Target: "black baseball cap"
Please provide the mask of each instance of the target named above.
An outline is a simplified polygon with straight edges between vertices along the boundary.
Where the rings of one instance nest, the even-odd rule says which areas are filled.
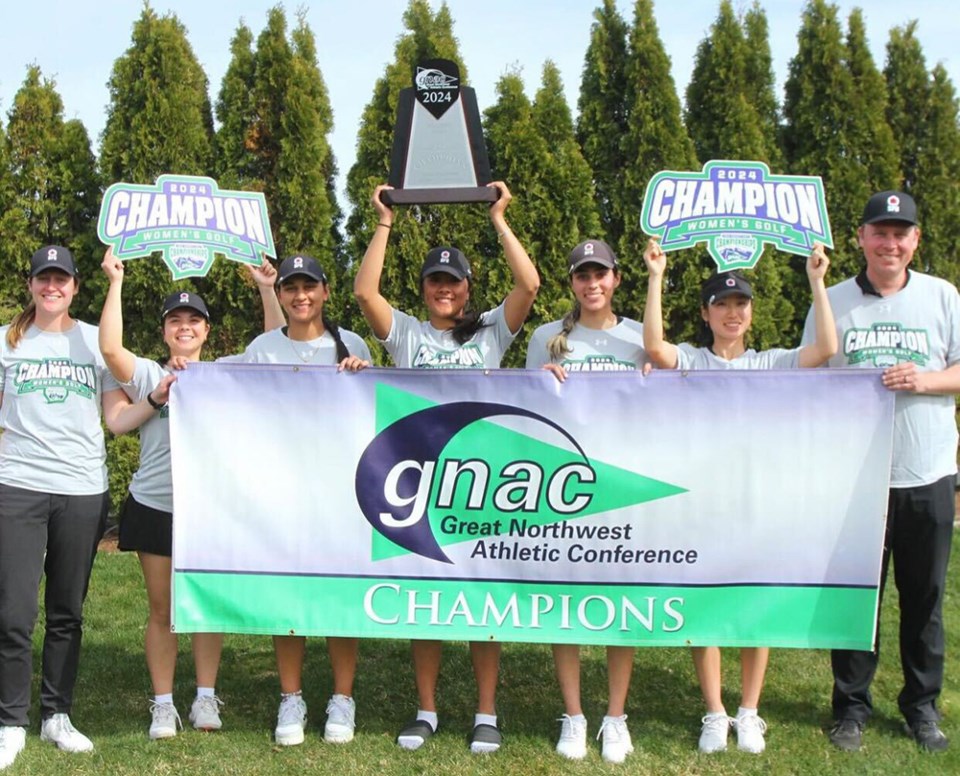
[[[421,269],[420,275],[421,279],[431,274],[442,272],[451,275],[459,280],[468,279],[472,277],[471,267],[466,257],[459,249],[449,246],[442,246],[431,249],[427,254]]]
[[[281,284],[294,275],[304,275],[318,282],[326,284],[328,282],[327,277],[317,260],[305,254],[297,254],[283,260],[278,271],[277,285]]]
[[[201,297],[193,293],[186,291],[178,291],[169,295],[164,301],[160,320],[164,320],[173,310],[184,308],[192,310],[200,314],[208,321],[210,317],[207,307]]]
[[[722,272],[712,276],[705,281],[701,288],[701,300],[703,305],[707,306],[729,296],[736,295],[742,295],[749,299],[753,298],[752,286],[743,276],[736,272]]]
[[[886,221],[902,222],[914,225],[918,224],[916,203],[911,195],[899,191],[890,190],[879,192],[870,197],[864,209],[861,224],[863,225]]]
[[[66,247],[55,245],[49,245],[36,250],[31,259],[31,268],[29,277],[33,277],[47,269],[57,269],[75,278],[78,274],[72,253]]]
[[[618,264],[617,256],[606,242],[596,239],[591,239],[579,243],[571,252],[568,258],[568,274],[572,274],[579,266],[588,263],[595,263],[614,270]]]

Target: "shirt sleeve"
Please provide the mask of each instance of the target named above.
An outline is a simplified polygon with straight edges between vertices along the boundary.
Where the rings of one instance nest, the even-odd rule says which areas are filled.
[[[501,354],[505,353],[519,332],[511,332],[505,318],[505,312],[504,303],[502,303],[496,308],[481,315],[484,324],[490,325],[493,330],[493,334]]]
[[[550,362],[545,333],[545,327],[541,326],[534,331],[529,341],[526,356],[525,369],[539,369]]]

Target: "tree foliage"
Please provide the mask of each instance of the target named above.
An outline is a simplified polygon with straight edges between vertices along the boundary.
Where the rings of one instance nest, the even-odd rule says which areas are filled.
[[[716,159],[765,161],[775,173],[780,154],[775,133],[776,101],[774,94],[765,15],[755,4],[748,17],[737,19],[729,0],[724,0],[709,35],[698,47],[692,78],[687,90],[686,122],[701,163]],[[799,335],[792,325],[797,306],[804,314],[809,303],[808,293],[798,304],[784,295],[784,276],[794,272],[789,255],[767,249],[751,276],[755,292],[753,322],[750,334],[753,347],[795,346]],[[703,280],[717,269],[710,258],[701,256],[701,262],[689,260],[675,293],[683,305],[677,314],[680,319],[685,311],[688,321],[684,332],[688,340],[700,323],[692,313],[699,304],[699,287]]]
[[[520,366],[524,363],[527,337],[535,326],[564,314],[570,305],[570,295],[565,268],[566,256],[574,245],[589,236],[598,234],[599,226],[589,168],[583,159],[573,132],[573,123],[556,66],[548,61],[544,66],[542,82],[533,102],[528,99],[519,73],[510,73],[500,79],[497,89],[498,101],[485,112],[486,139],[493,165],[500,176],[509,181],[515,199],[507,213],[513,230],[537,265],[542,279],[542,285],[529,322],[504,360],[504,366]],[[485,262],[486,275],[482,280],[488,297],[503,298],[513,285],[506,262]],[[496,254],[498,247],[491,233],[483,248],[487,255]]]
[[[348,248],[351,259],[356,263],[362,257],[376,224],[376,214],[369,201],[374,187],[387,181],[396,112],[400,91],[411,86],[417,62],[432,58],[450,59],[458,64],[462,84],[469,85],[468,72],[453,34],[453,20],[445,3],[435,13],[425,0],[411,0],[403,16],[405,30],[396,43],[393,60],[375,84],[371,100],[364,109],[358,134],[356,161],[347,174],[347,196],[354,208],[347,221]],[[476,309],[487,309],[499,303],[498,290],[484,284],[492,263],[503,261],[499,246],[492,252],[488,252],[493,234],[484,207],[480,205],[450,205],[441,207],[417,206],[397,208],[381,282],[381,292],[396,308],[418,315],[424,314],[419,286],[419,270],[424,257],[431,247],[443,244],[453,244],[465,253],[473,265],[475,276],[471,289],[471,302]],[[376,343],[371,343],[375,356],[382,360],[383,355]],[[365,331],[367,327],[354,317],[353,327]],[[507,212],[508,221],[517,214],[512,206]],[[494,166],[493,177],[501,176],[500,171]]]
[[[596,9],[583,69],[578,103],[577,136],[585,160],[592,170],[603,235],[612,246],[618,245],[623,233],[623,224],[626,217],[623,211],[622,172],[626,160],[621,142],[627,131],[627,42],[628,26],[618,11],[614,0],[604,0],[602,6]]]

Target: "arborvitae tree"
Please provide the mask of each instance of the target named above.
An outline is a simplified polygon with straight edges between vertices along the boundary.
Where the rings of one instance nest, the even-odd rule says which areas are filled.
[[[584,157],[592,170],[602,227],[606,240],[613,246],[617,246],[623,233],[623,223],[626,217],[622,209],[622,175],[625,159],[621,142],[627,131],[626,74],[628,26],[617,10],[614,0],[604,0],[602,7],[595,10],[589,45],[585,57],[578,104],[577,135]]]
[[[771,88],[763,90],[761,84],[773,84],[770,73],[757,72],[765,58],[748,50],[744,31],[728,0],[723,0],[709,37],[699,44],[692,78],[687,90],[686,122],[702,163],[715,159],[756,160],[769,164],[778,157],[769,109],[776,104]],[[789,255],[767,249],[751,276],[756,292],[751,340],[752,345],[759,348],[796,344],[795,332],[791,330],[795,307],[782,293],[782,274],[791,272]],[[699,328],[700,324],[693,312],[697,308],[699,287],[705,276],[717,270],[711,258],[707,257],[700,263],[687,259],[681,286],[675,292],[684,308],[678,311],[678,318],[686,317],[687,335],[693,334],[689,327]],[[759,36],[767,28],[762,13],[755,6],[751,26],[755,46],[766,47],[766,61],[769,68],[769,47]],[[755,103],[767,110],[766,120],[762,119]],[[760,84],[750,82],[751,78],[758,79]]]
[[[387,181],[396,110],[400,90],[411,86],[416,63],[429,57],[453,60],[459,66],[462,84],[469,85],[467,72],[452,31],[452,18],[445,3],[434,13],[426,0],[411,0],[403,16],[406,32],[397,41],[393,60],[375,84],[371,100],[364,109],[358,134],[356,161],[347,175],[347,195],[353,207],[347,226],[349,257],[356,263],[362,257],[376,224],[376,214],[369,200],[375,186]],[[435,245],[453,244],[465,253],[480,279],[488,274],[487,262],[503,262],[499,246],[491,253],[486,252],[492,233],[486,209],[480,204],[397,208],[381,282],[382,293],[396,308],[416,314],[423,314],[422,299],[419,287],[419,270],[426,252]],[[482,280],[477,278],[471,286],[471,305],[477,309],[486,309],[502,301],[497,296],[499,288],[487,288]],[[515,221],[520,204],[519,196],[507,212],[507,221]],[[522,182],[507,179],[513,194]],[[494,166],[494,178],[506,177]],[[367,331],[366,324],[358,324],[360,332]],[[371,342],[375,355],[380,349]]]
[[[221,126],[217,135],[218,169],[224,180],[243,189],[262,191],[266,197],[274,240],[279,258],[299,252],[315,256],[325,268],[334,289],[343,288],[337,225],[341,215],[335,199],[334,182],[336,167],[328,140],[333,123],[332,111],[324,81],[317,65],[314,37],[301,13],[288,39],[284,10],[278,6],[268,11],[267,22],[257,41],[256,54],[251,49],[252,33],[241,24],[231,44],[233,56],[220,92],[217,107]],[[249,282],[244,283],[234,268],[224,265],[211,272],[208,281],[217,294],[228,296],[254,294],[252,305],[260,306]],[[226,311],[223,332],[243,332],[248,326],[251,311],[242,307]],[[332,295],[330,304],[334,315],[345,299],[343,292]]]
[[[766,15],[757,1],[744,15],[743,22],[746,43],[744,88],[747,101],[756,111],[765,143],[768,161],[772,170],[776,172],[782,172],[783,156],[780,146],[780,112],[775,90],[776,83],[769,41],[769,28]]]
[[[262,183],[256,176],[255,157],[247,146],[252,143],[251,133],[254,121],[253,91],[255,82],[256,62],[253,50],[253,35],[249,28],[241,22],[231,42],[231,60],[223,79],[216,104],[216,113],[219,125],[215,138],[215,168],[218,180],[223,187],[250,190],[262,190]]]
[[[769,153],[757,109],[751,103],[747,94],[747,48],[740,22],[735,15],[729,0],[723,0],[709,37],[704,39],[698,47],[691,81],[687,87],[685,121],[701,164],[713,159],[731,158],[754,160],[769,162]],[[728,156],[728,149],[737,149],[738,156]]]
[[[835,281],[857,273],[862,266],[862,255],[855,237],[864,204],[872,192],[896,185],[895,170],[890,169],[883,153],[875,155],[864,143],[876,142],[878,130],[865,125],[883,123],[885,103],[882,95],[874,95],[874,106],[865,105],[857,92],[858,88],[871,89],[869,72],[873,65],[855,33],[855,57],[844,42],[836,7],[821,0],[811,0],[804,12],[797,53],[790,63],[784,107],[785,125],[783,135],[787,169],[794,174],[820,175],[823,179],[835,246],[828,280]],[[807,298],[798,281],[796,288],[786,292],[792,300]],[[807,311],[798,304],[798,326]],[[797,262],[797,274],[803,271]]]
[[[28,268],[31,247],[35,247],[32,237],[28,234],[25,213],[17,202],[12,177],[8,139],[0,123],[0,264],[5,270],[0,276],[0,321],[8,322],[22,306],[25,298],[24,279]]]
[[[884,72],[888,98],[887,103],[886,118],[899,154],[899,168],[902,180],[903,190],[911,193],[918,179],[918,166],[926,132],[930,102],[931,84],[921,46],[916,36],[916,21],[899,28],[892,28],[886,49],[887,58]]]
[[[185,28],[175,15],[159,16],[147,5],[133,28],[132,45],[115,63],[108,84],[111,101],[107,111],[107,121],[101,140],[100,166],[107,183],[118,181],[151,183],[162,173],[204,175],[211,174],[213,125],[208,93],[208,81],[187,40]]]
[[[569,308],[572,298],[565,262],[571,249],[584,239],[603,236],[591,169],[584,158],[574,133],[574,127],[558,68],[548,60],[543,67],[541,85],[534,98],[532,113],[535,127],[546,143],[551,159],[541,198],[535,198],[525,185],[524,200],[530,199],[531,210],[535,206],[539,211],[536,221],[539,233],[528,247],[540,270],[541,286],[534,308],[532,324],[538,324],[564,315]],[[519,177],[511,174],[511,180]]]
[[[960,284],[960,159],[960,125],[958,121],[958,103],[954,88],[943,65],[938,63],[933,69],[928,109],[926,113],[924,140],[918,156],[917,171],[913,192],[917,200],[922,231],[919,254],[918,269],[938,275],[955,284]]]
[[[10,112],[7,132],[10,146],[9,157],[17,203],[24,211],[29,232],[37,247],[49,242],[67,241],[68,237],[58,226],[59,209],[57,197],[51,195],[57,188],[57,172],[55,167],[63,132],[63,103],[52,81],[41,78],[40,67],[30,66],[22,86],[16,94]]]
[[[510,181],[515,200],[508,212],[512,228],[538,266],[543,281],[531,320],[505,358],[504,365],[520,367],[524,363],[527,337],[534,326],[560,316],[569,306],[569,285],[566,280],[565,258],[575,244],[599,229],[589,169],[580,154],[573,132],[573,125],[556,66],[549,62],[544,66],[543,83],[532,106],[525,94],[520,76],[516,72],[503,76],[497,86],[498,101],[485,112],[486,138],[492,164],[501,176]],[[488,297],[503,298],[512,285],[512,279],[506,262],[485,262],[475,282],[485,286]],[[494,255],[498,249],[492,232],[484,245],[485,255]]]
[[[101,138],[100,167],[106,185],[118,182],[152,184],[162,174],[210,175],[212,171],[212,119],[205,75],[192,50],[181,22],[174,15],[159,16],[147,5],[133,26],[131,46],[115,61],[108,85],[111,101],[107,109],[107,122]],[[155,357],[165,354],[157,316],[142,311],[158,311],[163,298],[175,289],[168,269],[157,257],[149,257],[126,262],[123,296],[125,345],[138,354]],[[236,299],[222,299],[212,294],[205,294],[213,323],[209,355],[220,355],[217,324],[226,309],[239,303]],[[197,288],[202,295],[207,291],[203,284],[180,283],[183,288]]]
[[[639,217],[647,184],[652,176],[663,169],[692,170],[699,169],[693,144],[681,119],[681,108],[670,69],[670,62],[659,36],[651,0],[637,0],[630,34],[626,74],[627,129],[622,139],[623,167],[620,211],[623,215],[623,231],[617,247],[627,269],[617,296],[627,314],[638,318],[643,310],[647,280],[641,257],[648,238],[641,230]],[[703,266],[702,252],[685,251],[673,255],[668,268],[664,306],[665,325],[668,335],[675,339],[688,338],[693,332],[692,321],[698,306],[673,291],[683,289],[694,295],[697,290],[684,287],[680,280],[688,266]]]
[[[887,92],[883,77],[876,67],[868,46],[862,12],[855,8],[849,16],[847,42],[848,58],[847,63],[853,79],[854,109],[850,117],[851,137],[859,160],[866,170],[868,181],[878,189],[899,186],[900,177],[897,153],[893,135],[886,116]]]
[[[103,284],[98,266],[103,248],[97,236],[97,224],[102,190],[95,159],[87,130],[79,120],[74,119],[64,123],[60,141],[53,155],[53,164],[56,172],[49,194],[58,206],[58,228],[79,261],[83,261],[83,281],[75,303],[86,320],[96,321],[100,314]]]
[[[4,236],[5,249],[11,252],[7,275],[15,281],[14,300],[23,300],[23,282],[32,252],[43,244],[55,243],[66,245],[74,252],[83,280],[80,294],[73,307],[73,313],[84,319],[90,318],[91,281],[99,272],[99,252],[95,236],[95,225],[100,192],[95,163],[86,131],[79,121],[64,122],[62,101],[51,80],[43,79],[38,67],[32,65],[9,113],[8,141],[8,191],[10,215],[4,219],[12,233]],[[98,306],[91,314],[95,318],[99,312]]]

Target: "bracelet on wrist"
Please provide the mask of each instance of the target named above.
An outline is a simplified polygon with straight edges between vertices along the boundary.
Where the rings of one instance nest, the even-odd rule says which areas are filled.
[[[377,225],[378,227],[381,226],[386,228],[389,230],[393,229],[392,228],[392,224],[388,224],[383,222],[379,222]]]
[[[151,407],[152,407],[157,411],[161,411],[165,406],[166,408],[166,403],[159,403],[153,398],[152,393],[148,393],[146,398]]]

